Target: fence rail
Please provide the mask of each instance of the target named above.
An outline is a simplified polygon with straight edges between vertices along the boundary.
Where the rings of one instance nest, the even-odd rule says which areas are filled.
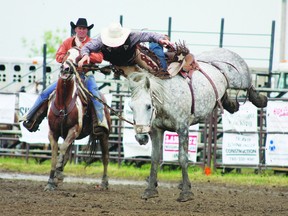
[[[278,165],[270,166],[266,164],[265,157],[265,141],[268,134],[288,134],[286,131],[281,131],[267,132],[266,109],[258,109],[258,122],[257,131],[248,131],[242,132],[248,134],[258,134],[259,138],[259,164],[224,164],[222,161],[223,133],[233,133],[234,131],[223,130],[221,122],[222,117],[219,109],[216,108],[209,118],[200,124],[198,132],[197,161],[189,164],[196,165],[202,167],[213,167],[214,169],[237,168],[251,168],[259,170],[276,168],[281,169],[288,169],[288,166]],[[49,145],[24,143],[20,142],[21,133],[20,129],[14,129],[13,130],[9,129],[0,129],[0,156],[9,156],[25,158],[27,161],[31,159],[51,159],[51,150],[49,149]],[[116,161],[120,167],[123,162],[149,162],[149,158],[140,156],[131,158],[125,158],[123,148],[123,135],[124,127],[121,121],[115,116],[113,116],[112,133],[109,139],[110,155],[110,160]],[[70,153],[70,161],[76,163],[89,156],[79,145],[74,145]],[[123,111],[124,98],[123,95],[116,94],[117,96],[117,109],[122,115]],[[178,164],[178,162],[164,161],[161,156],[160,165],[171,164]],[[101,159],[101,153],[99,150],[94,157],[96,161]],[[288,99],[270,98],[269,101],[287,101]],[[12,124],[11,126],[17,127],[17,124]],[[114,109],[116,105],[114,102]],[[122,104],[120,108],[119,104]]]

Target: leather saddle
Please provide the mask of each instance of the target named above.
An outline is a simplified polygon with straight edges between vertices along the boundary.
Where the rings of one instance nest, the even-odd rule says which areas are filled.
[[[185,63],[185,57],[189,54],[190,54],[189,50],[185,45],[184,43],[176,43],[176,47],[168,49],[168,50],[165,54],[168,67],[167,71],[162,68],[161,67],[160,61],[159,59],[151,50],[144,46],[139,44],[136,49],[136,54],[135,61],[140,67],[145,69],[155,76],[164,79],[170,78],[176,75],[180,72],[182,68]]]

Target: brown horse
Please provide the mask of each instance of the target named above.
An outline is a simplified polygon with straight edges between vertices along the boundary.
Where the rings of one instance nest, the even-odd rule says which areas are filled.
[[[95,116],[93,105],[90,106],[89,102],[90,98],[83,91],[83,86],[79,77],[76,73],[78,73],[72,62],[68,58],[62,65],[57,85],[55,94],[49,103],[48,111],[49,135],[48,135],[52,150],[51,169],[48,183],[44,190],[47,191],[53,190],[57,187],[57,183],[63,181],[64,177],[62,173],[69,157],[69,151],[71,148],[74,140],[83,138],[89,136],[90,155],[95,154],[96,144],[100,143],[102,154],[102,160],[104,168],[101,186],[104,190],[108,188],[108,182],[107,171],[109,156],[108,143],[108,139],[111,128],[111,123],[110,114],[105,106],[105,114],[108,123],[109,129],[102,127],[93,128],[92,116]],[[62,137],[64,141],[59,150],[59,156],[58,153],[58,141],[59,137]],[[105,103],[105,99],[102,94],[102,99]]]

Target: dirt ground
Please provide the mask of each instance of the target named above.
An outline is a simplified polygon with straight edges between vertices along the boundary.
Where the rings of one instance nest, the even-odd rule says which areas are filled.
[[[176,185],[169,185],[159,182],[159,197],[143,201],[140,197],[145,188],[145,185],[130,185],[116,184],[110,185],[109,189],[105,191],[100,191],[95,188],[96,184],[78,183],[71,183],[65,182],[52,192],[44,192],[43,190],[46,184],[44,181],[20,180],[3,179],[0,172],[0,216],[37,215],[96,215],[114,215],[127,216],[132,215],[146,216],[193,215],[197,216],[208,215],[251,215],[255,216],[288,215],[288,187],[284,188],[276,187],[259,187],[243,186],[221,185],[208,182],[193,184],[194,200],[182,203],[176,202],[179,192]]]

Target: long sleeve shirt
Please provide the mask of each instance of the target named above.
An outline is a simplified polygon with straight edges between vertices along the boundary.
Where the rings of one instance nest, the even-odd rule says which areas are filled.
[[[68,50],[75,46],[74,41],[75,37],[70,37],[63,41],[63,42],[58,49],[56,53],[56,61],[60,63],[62,63],[65,56]],[[100,52],[94,53],[94,52],[90,54],[90,62],[95,64],[96,63],[101,63],[103,59],[103,54]],[[84,45],[90,41],[91,41],[91,38],[87,36],[85,40],[81,43]]]
[[[129,38],[130,41],[129,48],[133,48],[137,45],[136,44],[143,42],[156,42],[156,43],[161,39],[165,39],[165,36],[161,34],[157,33],[147,32],[131,32],[128,38]],[[102,36],[96,37],[98,38],[93,39],[87,43],[82,47],[81,52],[82,58],[84,55],[88,55],[93,52],[99,52],[103,49],[104,45],[102,42],[101,37]],[[104,56],[104,60],[106,60],[105,58],[105,54]]]

